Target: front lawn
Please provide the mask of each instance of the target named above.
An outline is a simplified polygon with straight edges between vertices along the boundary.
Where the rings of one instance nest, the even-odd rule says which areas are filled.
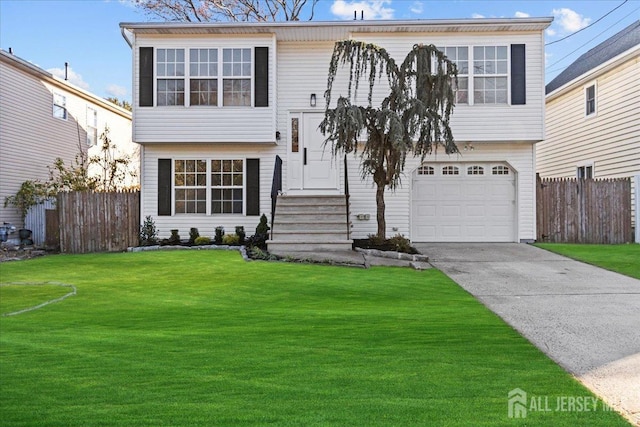
[[[543,243],[535,245],[541,248],[584,262],[613,271],[635,278],[640,279],[640,244],[601,245],[593,244],[560,244]]]
[[[438,270],[418,271],[396,268],[365,269],[281,263],[246,262],[235,252],[205,251],[178,251],[72,256],[62,255],[0,265],[1,283],[32,282],[56,282],[75,285],[78,294],[28,313],[0,318],[0,424],[4,426],[221,426],[244,425],[339,426],[414,425],[457,426],[576,426],[628,426],[618,414],[601,409],[555,411],[557,398],[592,396],[589,391]],[[33,286],[34,293],[25,292],[29,285],[0,286],[1,313],[36,304],[65,292],[50,286]],[[518,387],[527,393],[525,419],[508,418],[508,392]]]

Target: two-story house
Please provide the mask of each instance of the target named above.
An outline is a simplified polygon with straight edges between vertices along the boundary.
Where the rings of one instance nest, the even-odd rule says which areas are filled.
[[[67,166],[73,165],[76,156],[82,152],[89,156],[100,154],[101,147],[100,135],[108,125],[110,131],[110,137],[120,153],[130,155],[133,160],[132,168],[138,169],[139,160],[137,146],[131,139],[132,118],[130,112],[40,68],[4,50],[0,50],[0,224],[7,222],[17,227],[23,227],[19,213],[11,206],[4,207],[5,197],[14,195],[24,181],[33,180],[48,181],[49,169],[57,158],[62,158]],[[34,230],[36,243],[42,243],[42,235]],[[137,179],[128,183],[137,186]]]
[[[508,242],[531,241],[535,238],[535,144],[544,138],[544,32],[552,18],[442,20],[188,24],[182,23],[122,23],[123,34],[132,48],[134,89],[134,117],[133,140],[142,145],[142,216],[152,215],[163,237],[173,228],[186,235],[190,227],[198,227],[201,234],[212,235],[216,225],[229,230],[242,224],[250,235],[263,212],[269,216],[276,155],[282,160],[282,191],[287,196],[278,201],[275,224],[282,232],[284,220],[278,225],[280,205],[301,213],[304,204],[315,204],[316,219],[308,214],[298,221],[298,228],[312,230],[328,218],[328,212],[345,215],[344,205],[320,206],[323,197],[345,194],[345,166],[341,158],[333,160],[318,126],[323,117],[329,63],[336,40],[353,39],[374,43],[385,48],[400,62],[415,43],[434,44],[447,54],[459,68],[459,89],[451,124],[461,155],[448,156],[442,153],[430,155],[423,163],[410,157],[407,162],[402,187],[386,194],[387,235],[403,234],[416,242]],[[350,156],[345,164],[350,197],[349,218],[351,237],[362,238],[376,231],[375,189],[370,180],[360,178],[359,158]],[[274,240],[300,241],[299,236],[274,235]],[[335,242],[344,242],[347,237],[334,236]],[[320,196],[305,202],[303,196]],[[293,250],[305,247],[290,245]]]
[[[537,171],[543,177],[612,178],[634,177],[640,175],[640,119],[638,111],[638,98],[640,90],[640,20],[635,22],[582,55],[546,86],[546,140],[537,145]],[[632,179],[633,195],[640,191]],[[640,233],[636,231],[636,241],[640,240]],[[637,198],[633,197],[632,207],[637,203]]]

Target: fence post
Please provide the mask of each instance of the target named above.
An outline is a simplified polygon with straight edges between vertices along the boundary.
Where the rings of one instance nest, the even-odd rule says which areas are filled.
[[[634,199],[635,223],[635,243],[640,243],[640,175],[634,175],[634,191],[635,195]]]

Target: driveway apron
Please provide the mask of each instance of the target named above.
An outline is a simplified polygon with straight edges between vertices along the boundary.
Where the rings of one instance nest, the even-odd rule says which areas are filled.
[[[450,277],[529,340],[566,370],[574,375],[595,393],[640,426],[640,280],[635,279],[583,263],[525,244],[438,244],[416,244],[421,253],[428,255],[432,264]]]

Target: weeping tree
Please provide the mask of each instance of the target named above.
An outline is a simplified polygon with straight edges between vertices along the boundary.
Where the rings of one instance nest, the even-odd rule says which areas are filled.
[[[324,118],[319,127],[325,138],[325,146],[330,146],[333,158],[346,152],[360,157],[360,171],[363,179],[371,176],[376,186],[377,224],[377,236],[385,239],[386,224],[384,195],[386,187],[394,191],[400,184],[407,155],[419,157],[423,161],[425,156],[442,148],[447,154],[458,153],[449,124],[449,119],[455,103],[455,88],[457,84],[457,67],[433,45],[415,44],[399,67],[385,49],[372,44],[354,40],[344,40],[335,44],[330,63],[327,89],[325,93],[326,106]],[[334,108],[330,108],[336,77],[348,78],[347,93],[338,98]],[[366,102],[358,103],[358,91],[361,83],[367,84]],[[387,94],[378,105],[374,106],[374,89],[377,94]]]

